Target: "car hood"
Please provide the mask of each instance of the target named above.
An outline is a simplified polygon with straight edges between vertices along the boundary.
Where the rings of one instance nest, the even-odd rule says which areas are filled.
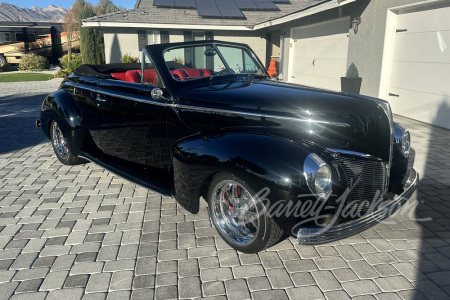
[[[286,136],[294,140],[298,139],[310,141],[325,148],[340,148],[372,154],[387,160],[389,156],[388,152],[376,148],[390,149],[390,126],[389,117],[380,105],[385,101],[352,94],[347,94],[297,85],[261,80],[224,80],[197,85],[180,91],[178,103],[183,117],[192,117],[192,106],[198,111],[202,109],[214,113],[209,117],[214,119],[216,126],[220,126],[222,130],[244,125],[248,130],[263,131]],[[235,116],[233,121],[223,120],[224,116],[231,114]],[[247,122],[241,122],[244,117]],[[206,121],[203,115],[202,122]],[[191,124],[192,119],[186,123]],[[196,128],[200,131],[204,128]]]

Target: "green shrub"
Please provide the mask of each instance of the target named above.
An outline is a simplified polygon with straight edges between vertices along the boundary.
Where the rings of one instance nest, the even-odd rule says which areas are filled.
[[[124,54],[121,58],[122,59],[120,59],[122,63],[137,63],[139,59],[138,57],[135,57],[128,54]]]
[[[73,54],[72,53],[70,62],[68,59],[69,57],[68,53],[61,58],[61,65],[63,70],[64,68],[64,72],[69,74],[73,72],[76,69],[83,64],[82,62],[82,58],[81,54]]]
[[[9,64],[6,64],[1,67],[0,68],[1,71],[6,72],[17,71],[17,67],[15,66],[13,66]]]
[[[355,63],[350,63],[352,64],[348,67],[346,75],[347,78],[358,78],[359,76],[357,68],[354,64]]]
[[[33,53],[27,53],[29,54],[25,54],[21,57],[21,61],[19,65],[19,70],[41,70],[46,69],[49,67],[49,63],[47,59],[44,57],[37,55]]]

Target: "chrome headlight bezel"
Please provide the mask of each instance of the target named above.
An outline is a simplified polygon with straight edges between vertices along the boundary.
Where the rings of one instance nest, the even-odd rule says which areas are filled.
[[[315,153],[310,153],[307,157],[304,162],[303,171],[304,169],[304,175],[308,187],[313,194],[320,199],[328,199],[331,194],[332,190],[332,171],[328,164],[323,160]]]
[[[400,153],[406,158],[408,158],[410,153],[411,147],[410,134],[408,130],[399,124],[395,122],[394,131],[394,140],[397,147]]]

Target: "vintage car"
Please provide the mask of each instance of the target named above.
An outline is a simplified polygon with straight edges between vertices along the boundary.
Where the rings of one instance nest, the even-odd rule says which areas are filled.
[[[147,46],[143,50],[140,64],[83,65],[67,78],[58,90],[44,99],[38,124],[51,141],[57,158],[64,164],[71,165],[87,159],[122,177],[165,196],[174,197],[183,208],[197,214],[202,196],[207,201],[211,219],[221,237],[235,249],[248,253],[260,251],[276,243],[285,233],[295,236],[300,244],[319,244],[349,237],[374,225],[396,212],[414,192],[419,176],[411,167],[409,131],[395,123],[388,102],[374,98],[319,89],[271,80],[260,61],[247,45],[220,41],[198,41]]]

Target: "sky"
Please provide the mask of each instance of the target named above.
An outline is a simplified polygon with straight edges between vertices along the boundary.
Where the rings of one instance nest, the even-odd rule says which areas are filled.
[[[19,7],[26,8],[30,8],[33,6],[38,6],[43,8],[51,4],[56,6],[60,5],[66,9],[69,9],[72,4],[73,4],[75,0],[0,0],[0,2],[4,2],[15,5]],[[135,0],[111,0],[115,5],[124,7],[127,9],[133,9],[136,2]],[[95,5],[100,1],[98,0],[86,0],[94,5]]]

